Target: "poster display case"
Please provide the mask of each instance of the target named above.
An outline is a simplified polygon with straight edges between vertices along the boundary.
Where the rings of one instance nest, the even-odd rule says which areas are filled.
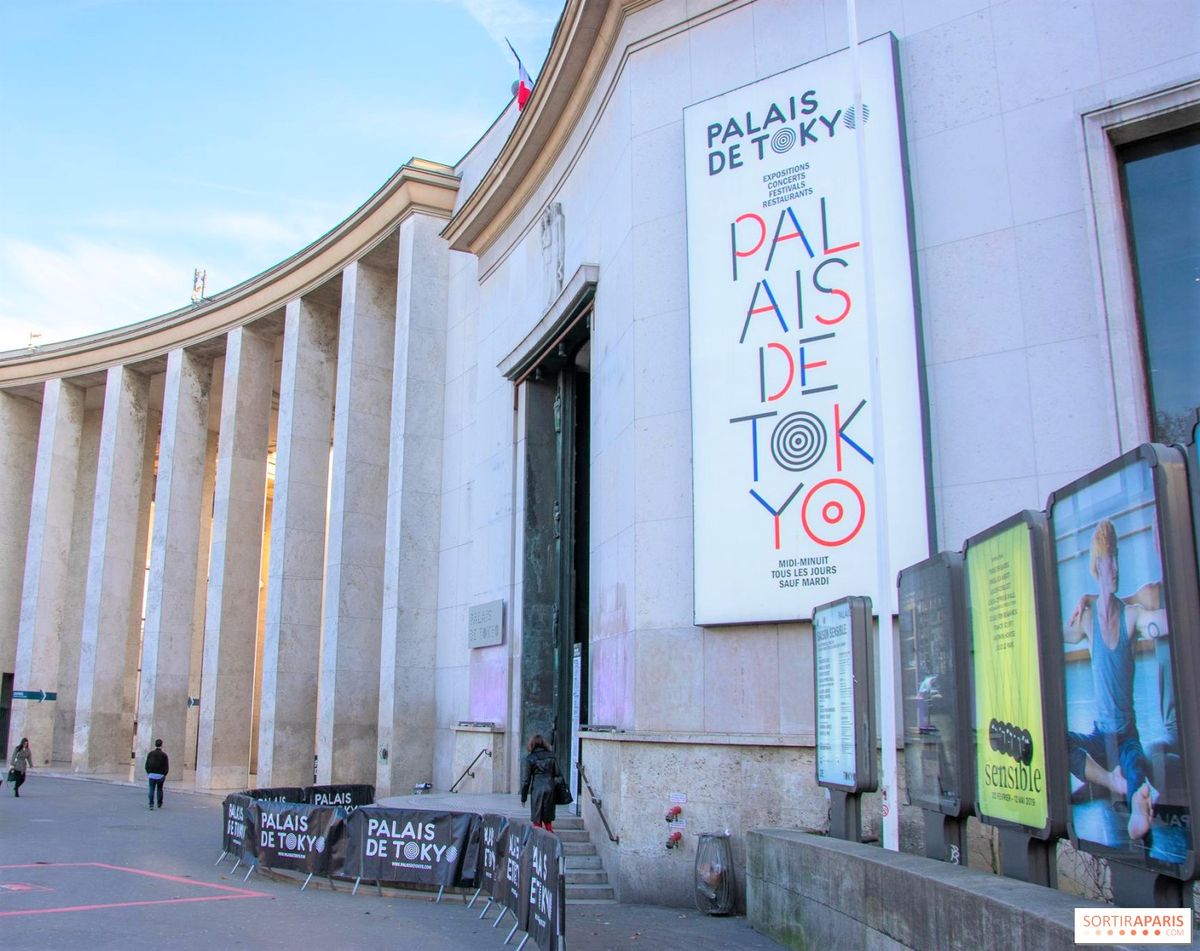
[[[976,814],[983,822],[1045,841],[1061,834],[1067,796],[1056,781],[1062,774],[1063,743],[1054,728],[1063,718],[1061,683],[1062,652],[1046,634],[1055,622],[1058,607],[1051,575],[1050,537],[1044,513],[1026,510],[967,540],[964,558],[972,660],[970,667],[975,758]]]
[[[1188,754],[1188,738],[1195,740],[1199,708],[1195,691],[1200,653],[1196,641],[1198,610],[1195,543],[1187,469],[1196,472],[1195,447],[1185,450],[1147,443],[1054,492],[1049,499],[1060,610],[1055,633],[1063,664],[1065,735],[1070,772],[1062,781],[1070,799],[1068,831],[1075,845],[1112,860],[1183,880],[1196,877],[1195,846],[1192,830],[1196,759]]]
[[[970,697],[966,682],[969,653],[965,607],[963,601],[963,555],[957,552],[943,552],[899,572],[899,629],[903,702],[905,771],[909,798],[914,805],[954,818],[971,814],[974,801],[974,774],[971,765]]]

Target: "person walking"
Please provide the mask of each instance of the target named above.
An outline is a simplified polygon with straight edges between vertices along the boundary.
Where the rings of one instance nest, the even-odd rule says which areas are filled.
[[[169,771],[169,757],[162,748],[163,744],[162,739],[156,739],[154,749],[147,754],[145,765],[148,781],[148,789],[149,809],[153,809],[155,805],[155,799],[157,793],[157,805],[161,810],[163,803],[163,787],[165,779]]]
[[[26,772],[32,761],[28,738],[24,737],[10,758],[9,780],[13,783],[14,796],[20,797],[19,790],[26,780]]]
[[[529,741],[523,768],[520,795],[522,805],[529,799],[532,825],[553,832],[556,804],[556,783],[560,773],[556,757],[541,734],[534,734]]]

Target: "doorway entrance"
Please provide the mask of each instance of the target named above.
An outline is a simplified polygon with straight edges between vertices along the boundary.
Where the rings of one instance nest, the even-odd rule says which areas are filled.
[[[591,305],[575,316],[550,347],[539,355],[522,382],[525,399],[525,470],[521,684],[521,720],[524,739],[540,732],[554,748],[563,774],[570,776],[579,718],[586,720],[588,707],[590,428],[590,329]]]

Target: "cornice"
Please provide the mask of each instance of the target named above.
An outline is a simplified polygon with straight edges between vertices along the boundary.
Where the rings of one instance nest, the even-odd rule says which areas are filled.
[[[479,184],[442,231],[452,249],[482,256],[512,222],[548,174],[593,95],[626,17],[659,0],[569,0],[562,14],[547,58],[529,101],[504,147]]]
[[[191,306],[117,329],[37,348],[0,353],[0,387],[8,388],[63,377],[75,377],[116,366],[152,360],[180,347],[198,344],[279,310],[290,300],[315,290],[387,238],[398,225],[417,212],[448,220],[452,213],[459,182],[450,166],[414,158],[398,170],[365,204],[330,232],[276,266],[196,306]]]

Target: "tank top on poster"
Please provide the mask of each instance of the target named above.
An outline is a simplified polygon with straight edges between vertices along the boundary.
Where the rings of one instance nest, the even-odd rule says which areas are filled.
[[[1105,642],[1100,627],[1100,612],[1098,602],[1092,611],[1093,627],[1091,649],[1091,661],[1096,709],[1095,721],[1100,730],[1115,734],[1134,729],[1135,724],[1133,698],[1134,659],[1126,622],[1126,610],[1123,604],[1119,611],[1119,634],[1116,646],[1110,649]]]

